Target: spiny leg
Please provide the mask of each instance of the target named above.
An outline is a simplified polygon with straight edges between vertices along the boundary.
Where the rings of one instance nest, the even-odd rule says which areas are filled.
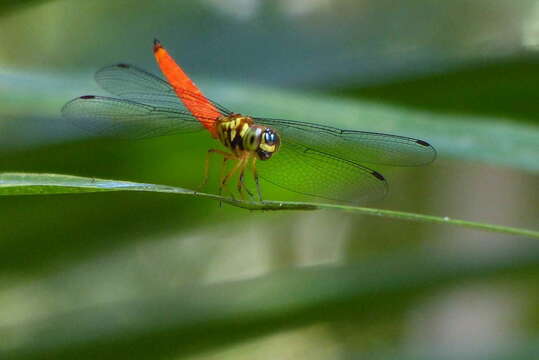
[[[252,169],[254,180],[256,185],[257,191],[259,198],[260,202],[263,202],[261,191],[260,187],[258,174],[256,168],[256,162],[257,158],[255,157],[253,157],[252,164]]]
[[[223,157],[223,161],[220,169],[219,176],[219,183],[220,185],[225,175],[227,166],[227,162],[229,159],[230,158]]]
[[[228,182],[229,180],[235,173],[240,167],[242,163],[242,159],[235,159],[239,160],[232,168],[222,179],[220,184],[219,195],[221,195],[223,187],[225,187],[230,194],[233,199],[234,199],[233,193],[232,193],[228,187]]]
[[[217,153],[223,156],[223,168],[225,165],[227,160],[229,160],[235,158],[234,155],[221,150],[215,149],[209,149],[207,152],[205,159],[204,177],[202,182],[200,186],[199,185],[199,190],[202,190],[206,185],[208,180],[209,172],[209,162],[211,154]],[[223,171],[223,169],[220,170]]]
[[[238,179],[237,188],[242,200],[246,200],[243,191],[244,189],[252,200],[253,196],[253,195],[251,191],[245,186],[244,179],[245,170],[247,167],[249,163],[249,157],[245,157],[240,160],[242,163],[240,173]]]
[[[224,158],[223,157],[223,162],[220,170],[219,181],[219,190],[218,194],[221,195],[222,193],[223,188],[228,180],[226,178],[228,174],[227,171],[227,161],[230,159]],[[231,192],[228,188],[228,186],[227,185],[227,189],[233,198],[233,196]],[[228,172],[230,172],[234,169],[234,165],[231,170]]]
[[[239,169],[239,173],[237,185],[237,190],[242,200],[245,200],[245,196],[243,192],[243,180],[245,165],[245,157],[242,157],[239,161],[240,164]]]
[[[227,157],[223,157],[223,160],[219,174],[219,195],[221,195],[221,189],[222,191],[221,183],[223,179],[225,172],[226,172],[227,162],[229,160]],[[219,200],[219,207],[222,207],[222,202],[223,201]]]
[[[245,184],[244,179],[245,168],[244,168],[241,173],[240,179],[241,185],[241,189],[246,191],[245,192],[247,193],[251,200],[255,200],[254,197],[254,195]]]

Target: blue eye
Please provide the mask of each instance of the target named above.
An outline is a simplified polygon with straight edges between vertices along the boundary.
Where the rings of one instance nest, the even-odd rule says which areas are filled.
[[[275,141],[275,133],[271,132],[265,132],[265,141],[268,145],[272,145]]]

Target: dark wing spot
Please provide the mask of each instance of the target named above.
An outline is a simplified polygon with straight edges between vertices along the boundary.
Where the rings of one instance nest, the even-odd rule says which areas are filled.
[[[85,96],[81,96],[80,99],[93,99],[96,97],[93,95],[83,95]]]
[[[122,63],[116,65],[119,67],[122,68],[130,68],[130,65]]]
[[[421,140],[416,140],[416,143],[423,146],[429,147],[431,145],[425,141]]]
[[[373,171],[371,174],[378,179],[382,181],[385,181],[385,179],[383,175],[376,171]]]

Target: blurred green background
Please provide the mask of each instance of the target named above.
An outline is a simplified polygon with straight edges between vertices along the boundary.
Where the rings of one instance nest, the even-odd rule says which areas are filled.
[[[370,206],[537,229],[539,221],[539,167],[538,90],[539,0],[471,0],[441,1],[320,0],[76,1],[0,1],[0,171],[47,172],[165,184],[193,188],[201,181],[205,151],[213,142],[205,135],[165,137],[140,141],[119,141],[90,138],[60,117],[60,107],[74,96],[101,92],[93,81],[93,73],[102,66],[120,62],[132,63],[157,73],[150,46],[156,36],[211,98],[239,112],[411,136],[428,140],[439,150],[439,158],[428,167],[385,170],[391,186],[388,197]],[[7,359],[39,358],[222,359],[530,359],[539,356],[539,247],[527,239],[448,227],[330,212],[250,212],[206,200],[149,193],[105,193],[73,195],[9,197],[0,198],[0,357]],[[301,198],[264,184],[265,197],[276,200]]]

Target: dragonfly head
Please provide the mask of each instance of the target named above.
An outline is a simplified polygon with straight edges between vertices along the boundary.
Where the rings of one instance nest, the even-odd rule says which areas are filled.
[[[260,135],[260,142],[256,150],[257,157],[261,160],[267,160],[271,158],[274,153],[278,151],[280,144],[280,138],[278,134],[272,129],[266,126],[262,131]]]

